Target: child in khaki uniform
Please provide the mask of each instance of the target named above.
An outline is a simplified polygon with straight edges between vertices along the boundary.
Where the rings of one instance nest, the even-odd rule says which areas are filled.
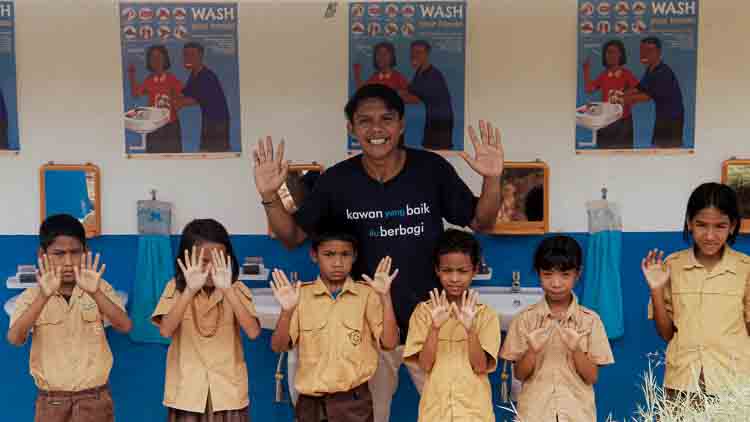
[[[511,323],[500,357],[514,363],[515,376],[524,383],[518,399],[518,420],[525,422],[596,422],[596,410],[593,386],[597,381],[599,366],[615,363],[603,324],[596,313],[578,304],[572,289],[580,275],[582,266],[582,250],[575,240],[566,236],[555,236],[543,240],[537,249],[534,259],[534,269],[538,273],[545,295],[544,300],[527,308],[515,317]]]
[[[663,261],[663,252],[656,250],[650,251],[641,264],[650,290],[649,318],[654,320],[658,334],[668,342],[664,380],[664,386],[669,399],[690,398],[699,389],[710,395],[737,381],[746,379],[750,373],[750,257],[730,248],[739,231],[740,215],[735,192],[728,186],[715,183],[707,183],[697,187],[688,200],[684,232],[686,240],[692,239],[693,247],[674,253]]]
[[[46,219],[40,227],[40,238],[38,287],[28,288],[17,300],[7,336],[9,343],[18,346],[24,345],[29,332],[33,327],[30,357],[30,371],[38,390],[35,417],[35,422],[114,422],[113,401],[107,384],[113,360],[103,327],[103,319],[109,320],[116,330],[127,334],[132,325],[120,300],[111,286],[100,278],[106,266],[99,267],[99,254],[94,259],[86,247],[85,229],[77,219],[68,215],[55,215]]]
[[[419,422],[495,422],[492,404],[492,392],[488,377],[496,368],[501,338],[499,318],[492,308],[478,303],[478,292],[467,290],[478,270],[481,254],[479,244],[471,234],[452,229],[444,232],[438,241],[434,257],[435,270],[443,287],[442,294],[435,289],[431,294],[431,300],[419,304],[412,315],[404,353],[404,361],[416,361],[427,374],[419,405]]]
[[[249,422],[248,408],[249,404],[247,367],[244,357],[240,328],[253,340],[261,333],[250,291],[242,282],[238,282],[239,269],[227,231],[221,224],[214,220],[193,220],[183,231],[176,263],[175,279],[168,283],[152,316],[153,322],[158,325],[163,336],[172,338],[167,355],[164,404],[168,409],[168,422]],[[184,261],[178,257],[184,254]]]
[[[356,257],[356,241],[351,235],[342,233],[325,233],[316,237],[312,244],[311,257],[320,266],[320,277],[314,282],[291,285],[282,270],[274,270],[271,287],[282,309],[272,340],[272,349],[276,352],[286,351],[297,344],[299,348],[299,362],[294,384],[300,394],[295,409],[297,422],[319,422],[323,415],[328,422],[373,422],[373,404],[368,382],[377,369],[379,348],[392,349],[398,345],[399,335],[390,295],[390,287],[398,271],[390,274],[391,260],[388,256],[380,261],[374,279],[364,276],[368,283],[356,282],[349,276]]]

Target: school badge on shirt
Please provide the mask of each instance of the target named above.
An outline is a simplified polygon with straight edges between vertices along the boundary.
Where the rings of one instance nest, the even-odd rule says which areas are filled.
[[[353,346],[357,346],[361,344],[362,339],[360,331],[351,331],[348,335],[348,337],[350,341]]]

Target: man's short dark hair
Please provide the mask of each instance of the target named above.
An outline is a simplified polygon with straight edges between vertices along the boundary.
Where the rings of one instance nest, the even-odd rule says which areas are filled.
[[[204,53],[204,46],[199,43],[192,41],[187,43],[183,46],[183,50],[186,49],[190,48],[197,49],[202,57],[203,57]]]
[[[662,48],[662,43],[660,39],[656,37],[651,36],[651,37],[644,38],[641,42],[643,44],[650,44],[656,46],[660,51]]]
[[[419,46],[423,47],[428,53],[431,52],[432,47],[431,46],[426,40],[416,40],[411,43],[410,48],[416,47]]]
[[[353,123],[353,118],[355,113],[363,101],[370,99],[379,99],[383,101],[388,110],[397,111],[400,120],[404,117],[405,107],[403,100],[397,92],[391,88],[380,84],[367,84],[357,90],[347,103],[345,109],[346,116],[350,123]]]
[[[58,214],[46,218],[39,228],[39,235],[40,247],[44,252],[53,243],[58,236],[67,236],[79,240],[83,248],[86,249],[86,240],[85,229],[81,222],[73,216],[66,214]]]

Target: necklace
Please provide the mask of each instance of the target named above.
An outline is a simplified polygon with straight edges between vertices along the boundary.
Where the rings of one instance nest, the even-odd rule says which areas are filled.
[[[191,302],[191,308],[193,319],[193,323],[195,328],[200,336],[209,338],[215,336],[218,330],[220,322],[223,318],[223,307],[221,303],[217,304],[218,311],[216,320],[212,329],[210,329],[208,333],[204,332],[199,323],[198,322],[198,315],[195,303],[197,298],[194,298]]]

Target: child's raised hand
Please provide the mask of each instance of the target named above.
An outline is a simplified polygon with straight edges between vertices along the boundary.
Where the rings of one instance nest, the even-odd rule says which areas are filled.
[[[378,265],[373,279],[363,273],[363,277],[369,284],[379,295],[384,296],[390,293],[390,288],[393,281],[398,274],[398,268],[392,273],[390,273],[392,262],[392,257],[388,256],[382,258]]]
[[[663,257],[665,252],[655,249],[650,251],[642,261],[642,270],[650,289],[653,290],[663,288],[669,280],[670,276],[670,270],[668,266],[664,264]]]
[[[56,292],[57,292],[61,284],[61,279],[62,267],[54,267],[48,256],[46,254],[38,258],[38,273],[36,277],[42,293],[45,297],[50,297]]]
[[[574,352],[580,349],[580,342],[582,338],[582,335],[572,328],[563,327],[562,325],[559,325],[560,334],[563,342],[569,350]]]
[[[432,321],[432,327],[438,329],[451,317],[451,306],[447,298],[445,290],[440,294],[437,289],[433,289],[430,293],[431,305],[429,305]]]
[[[178,265],[182,271],[188,288],[193,293],[199,291],[205,284],[210,267],[205,270],[201,269],[203,261],[204,253],[204,249],[201,247],[199,254],[195,245],[193,245],[191,253],[186,249],[184,253],[184,260],[178,259]]]
[[[534,330],[526,334],[526,339],[529,347],[536,353],[541,352],[544,348],[551,335],[553,327],[549,326],[547,327],[542,327]]]
[[[94,259],[92,261],[92,253],[89,252],[82,255],[80,267],[74,267],[74,272],[77,285],[85,292],[89,294],[94,294],[99,288],[102,275],[107,265],[103,265],[99,269],[99,264],[100,254],[97,253]]]
[[[478,311],[477,305],[478,297],[478,292],[474,290],[468,290],[463,293],[460,307],[454,303],[452,305],[454,313],[467,331],[468,332],[472,327],[476,315]]]
[[[281,306],[283,310],[288,312],[295,309],[299,302],[301,283],[299,281],[294,285],[291,284],[283,271],[274,268],[272,275],[273,280],[270,285],[274,296]]]
[[[211,251],[212,257],[212,264],[210,270],[213,283],[216,288],[223,290],[231,287],[232,283],[232,265],[231,256],[225,255],[224,251],[214,249]]]

